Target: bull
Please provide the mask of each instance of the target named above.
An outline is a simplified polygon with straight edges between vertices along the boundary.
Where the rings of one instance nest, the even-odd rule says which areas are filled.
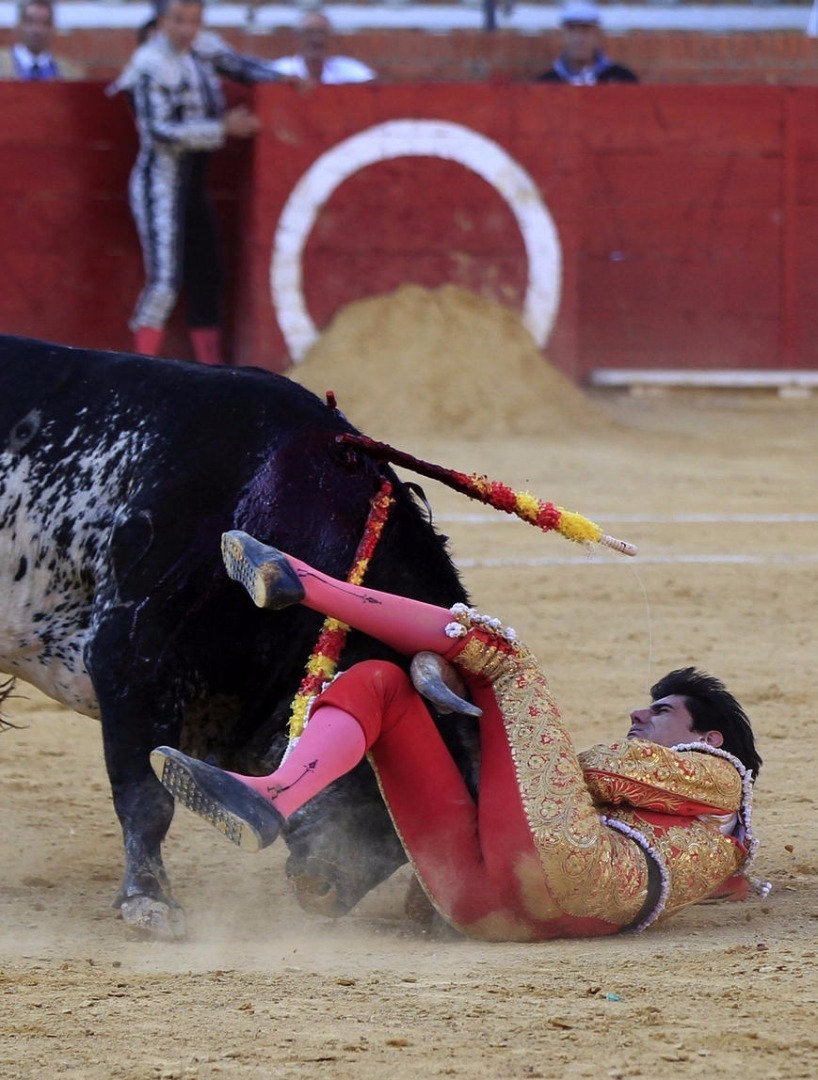
[[[0,337],[0,671],[19,677],[73,710],[100,720],[105,762],[124,844],[124,878],[114,902],[127,925],[149,937],[170,941],[185,936],[185,912],[173,896],[160,849],[173,815],[173,801],[149,769],[149,750],[164,743],[241,772],[270,772],[284,752],[288,709],[319,631],[321,617],[300,606],[276,613],[256,609],[225,573],[219,555],[219,535],[228,529],[243,529],[339,576],[346,575],[384,472],[394,481],[394,505],[367,574],[372,586],[447,606],[468,599],[445,545],[408,485],[336,442],[338,434],[355,430],[338,411],[287,378],[254,368],[222,368],[76,348],[15,337]],[[406,860],[369,769],[365,763],[295,815],[287,831],[288,870],[304,907],[341,915]],[[341,664],[374,655],[405,662],[369,637],[351,634]],[[469,754],[454,725],[445,736],[466,769]]]

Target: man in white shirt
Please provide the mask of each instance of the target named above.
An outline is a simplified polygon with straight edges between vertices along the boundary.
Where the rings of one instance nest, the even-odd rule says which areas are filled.
[[[377,78],[376,72],[363,63],[351,57],[340,55],[328,55],[329,47],[333,32],[330,20],[321,12],[309,12],[302,19],[298,27],[299,52],[295,55],[274,60],[272,66],[279,74],[298,78],[313,84],[339,84],[368,82]]]
[[[53,5],[50,0],[23,0],[19,8],[18,41],[10,48],[0,49],[0,79],[32,81],[36,80],[81,79],[84,73],[80,66],[66,59],[54,56],[50,50],[54,29]]]

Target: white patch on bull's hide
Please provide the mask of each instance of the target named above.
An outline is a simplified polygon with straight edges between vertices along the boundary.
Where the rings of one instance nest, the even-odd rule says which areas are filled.
[[[105,430],[99,434],[79,425],[57,446],[49,438],[48,420],[30,453],[0,453],[0,670],[24,679],[50,697],[83,714],[99,718],[99,707],[84,660],[84,650],[92,635],[100,601],[99,589],[114,589],[108,554],[109,537],[116,514],[127,498],[130,473],[148,444],[145,433],[134,430],[122,431],[116,417],[105,417]]]

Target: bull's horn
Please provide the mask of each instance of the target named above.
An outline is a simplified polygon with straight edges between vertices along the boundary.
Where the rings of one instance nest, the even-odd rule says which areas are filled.
[[[435,705],[441,713],[454,713],[477,717],[482,716],[482,709],[465,699],[466,688],[453,666],[441,656],[433,652],[423,651],[415,655],[412,661],[410,671],[411,678],[416,690]]]

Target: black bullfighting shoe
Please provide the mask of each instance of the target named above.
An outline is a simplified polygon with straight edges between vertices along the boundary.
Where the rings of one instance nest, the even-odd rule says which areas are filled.
[[[279,610],[304,600],[305,590],[294,570],[284,554],[274,547],[263,544],[245,532],[234,530],[223,533],[221,546],[223,561],[229,577],[242,584],[258,607],[273,610]]]
[[[173,795],[176,800],[207,821],[243,850],[256,852],[273,843],[279,835],[284,824],[283,816],[257,792],[227,772],[188,756],[174,748],[163,746],[152,751],[150,755],[151,766],[164,787]]]

